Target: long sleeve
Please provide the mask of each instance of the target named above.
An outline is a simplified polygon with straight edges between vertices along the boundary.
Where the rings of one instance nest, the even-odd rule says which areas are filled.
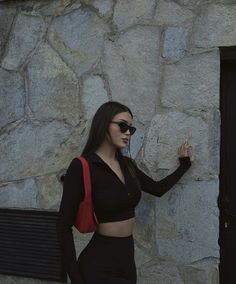
[[[80,284],[78,270],[76,262],[76,254],[73,236],[72,229],[80,203],[83,199],[84,195],[83,172],[81,162],[75,158],[71,162],[64,178],[63,187],[63,193],[61,202],[59,212],[57,223],[57,233],[60,246],[61,247],[63,263],[67,273],[71,279],[71,283],[76,284]]]
[[[160,197],[172,188],[178,181],[188,169],[191,166],[191,162],[189,157],[179,157],[180,164],[178,168],[172,173],[163,179],[159,181],[154,180],[148,176],[136,166],[135,167],[137,175],[137,177],[140,183],[142,191],[149,193],[152,195]]]

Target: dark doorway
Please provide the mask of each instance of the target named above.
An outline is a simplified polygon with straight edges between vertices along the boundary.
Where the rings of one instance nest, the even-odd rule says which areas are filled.
[[[220,166],[220,192],[219,197],[220,219],[220,235],[219,239],[220,251],[220,284],[236,284],[236,47],[220,47],[221,61],[221,70],[220,93],[221,128]]]

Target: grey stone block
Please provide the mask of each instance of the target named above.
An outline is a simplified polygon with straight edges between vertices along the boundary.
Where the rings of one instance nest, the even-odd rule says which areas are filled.
[[[18,73],[14,72],[8,72],[3,69],[0,69],[0,112],[1,116],[0,121],[0,127],[4,127],[5,125],[15,121],[23,117],[24,115],[25,96],[24,83],[23,78]]]
[[[236,42],[236,35],[235,31],[236,21],[236,5],[226,5],[222,4],[212,4],[207,6],[203,6],[199,16],[194,24],[193,35],[193,43],[195,47],[206,48],[224,46],[234,46]]]
[[[37,1],[34,5],[34,12],[45,16],[58,16],[62,14],[65,11],[66,7],[70,6],[71,2],[71,0],[56,0],[52,1]]]
[[[194,178],[199,179],[208,179],[210,174],[209,169],[210,157],[208,156],[209,146],[208,136],[209,128],[206,122],[199,117],[189,116],[183,113],[177,112],[171,112],[164,114],[159,114],[154,117],[150,125],[150,128],[147,135],[147,141],[144,150],[144,162],[155,178],[156,176],[156,170],[165,169],[170,173],[174,171],[179,166],[178,155],[178,147],[187,139],[192,148],[196,158],[191,167],[184,177],[180,178],[183,180]]]
[[[164,82],[162,101],[162,105],[169,108],[190,109],[207,109],[213,106],[219,107],[219,89],[220,67],[219,51],[218,50],[205,53],[193,55],[185,58],[175,64],[166,66],[164,77],[165,77]]]
[[[178,60],[182,58],[185,54],[188,47],[188,38],[190,31],[190,27],[170,27],[166,29],[164,37],[164,45],[163,52],[162,56],[167,59],[174,60]]]
[[[81,8],[63,16],[55,18],[49,30],[49,38],[50,42],[57,51],[77,75],[80,76],[89,70],[99,62],[103,48],[104,34],[109,30],[108,28],[101,19],[88,9]]]
[[[108,97],[107,92],[104,87],[104,83],[101,77],[99,76],[90,76],[84,80],[83,87],[83,94],[81,99],[81,103],[82,105],[84,118],[88,120],[92,118],[100,105],[108,101]]]
[[[79,85],[76,76],[61,59],[58,55],[48,44],[44,43],[40,47],[37,53],[32,59],[28,66],[29,82],[29,105],[34,117],[39,120],[52,119],[65,119],[70,125],[77,125],[79,122]]]
[[[0,154],[0,165],[1,163],[0,172],[1,181],[8,181],[47,174],[59,171],[67,165],[77,150],[79,141],[79,136],[77,132],[68,126],[68,124],[52,121],[54,122],[40,123],[33,123],[31,124],[23,123],[8,133],[1,134]]]
[[[138,272],[138,284],[158,284],[156,283],[165,284],[183,284],[185,283],[181,278],[179,274],[178,267],[173,263],[155,260],[154,260],[149,263],[147,263],[140,268]]]
[[[9,41],[8,48],[4,56],[2,63],[2,67],[11,70],[17,70],[26,60],[29,55],[35,48],[42,37],[46,29],[46,25],[43,19],[39,17],[32,16],[21,14],[19,14],[16,19],[14,25],[13,29],[11,33]]]
[[[7,41],[11,26],[16,12],[16,8],[15,5],[9,5],[9,3],[1,3],[0,10],[0,28],[0,59],[4,51],[5,46],[7,45]]]
[[[159,62],[158,58],[159,46],[159,29],[155,27],[144,27],[140,26],[121,34],[119,38],[113,42],[108,39],[105,43],[105,49],[103,61],[104,69],[108,77],[113,100],[118,100],[129,106],[136,117],[144,123],[150,121],[155,112],[155,108],[157,100],[159,84]]]
[[[45,175],[36,178],[36,182],[38,187],[38,192],[37,199],[38,203],[42,209],[59,210],[59,207],[63,191],[62,185],[58,180],[56,175]]]
[[[114,12],[113,20],[115,24],[118,28],[120,30],[125,29],[133,25],[143,23],[148,23],[152,19],[153,13],[155,6],[155,1],[153,0],[142,0],[144,1],[136,0],[130,0],[126,1],[118,0],[115,5]]]
[[[184,266],[180,268],[180,273],[184,281],[184,283],[201,284],[219,284],[219,270],[218,263],[217,259],[209,258],[198,261],[198,262]]]
[[[114,2],[113,0],[94,0],[92,4],[96,9],[98,9],[100,15],[105,16],[103,17],[109,18],[112,14],[113,10]]]
[[[177,185],[169,192],[160,199],[156,199],[156,213],[157,223],[156,240],[158,248],[158,251],[162,259],[183,263],[190,263],[205,258],[212,257],[219,258],[219,252],[218,238],[219,232],[219,211],[217,203],[217,200],[219,192],[219,180],[210,180],[208,181],[202,181],[188,182],[183,185]]]
[[[17,182],[12,182],[8,184],[0,186],[0,207],[5,208],[39,208],[39,205],[37,201],[38,188],[36,183],[34,179],[30,179],[26,180]]]
[[[159,25],[175,25],[189,21],[190,21],[194,18],[194,14],[189,10],[183,7],[182,7],[173,1],[170,1],[160,0],[157,5],[156,12],[154,19],[154,23],[155,22]]]

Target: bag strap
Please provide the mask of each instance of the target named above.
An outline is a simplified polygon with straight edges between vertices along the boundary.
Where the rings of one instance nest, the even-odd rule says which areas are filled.
[[[75,157],[77,158],[81,161],[83,169],[83,175],[85,190],[85,196],[84,200],[88,200],[89,197],[91,200],[91,184],[90,171],[89,166],[87,161],[84,157],[80,156]]]

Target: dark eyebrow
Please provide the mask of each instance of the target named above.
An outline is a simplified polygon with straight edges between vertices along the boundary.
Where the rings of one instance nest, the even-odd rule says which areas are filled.
[[[132,125],[132,122],[131,124],[127,123],[129,122],[123,119],[119,119],[119,120],[128,124],[128,125]]]

